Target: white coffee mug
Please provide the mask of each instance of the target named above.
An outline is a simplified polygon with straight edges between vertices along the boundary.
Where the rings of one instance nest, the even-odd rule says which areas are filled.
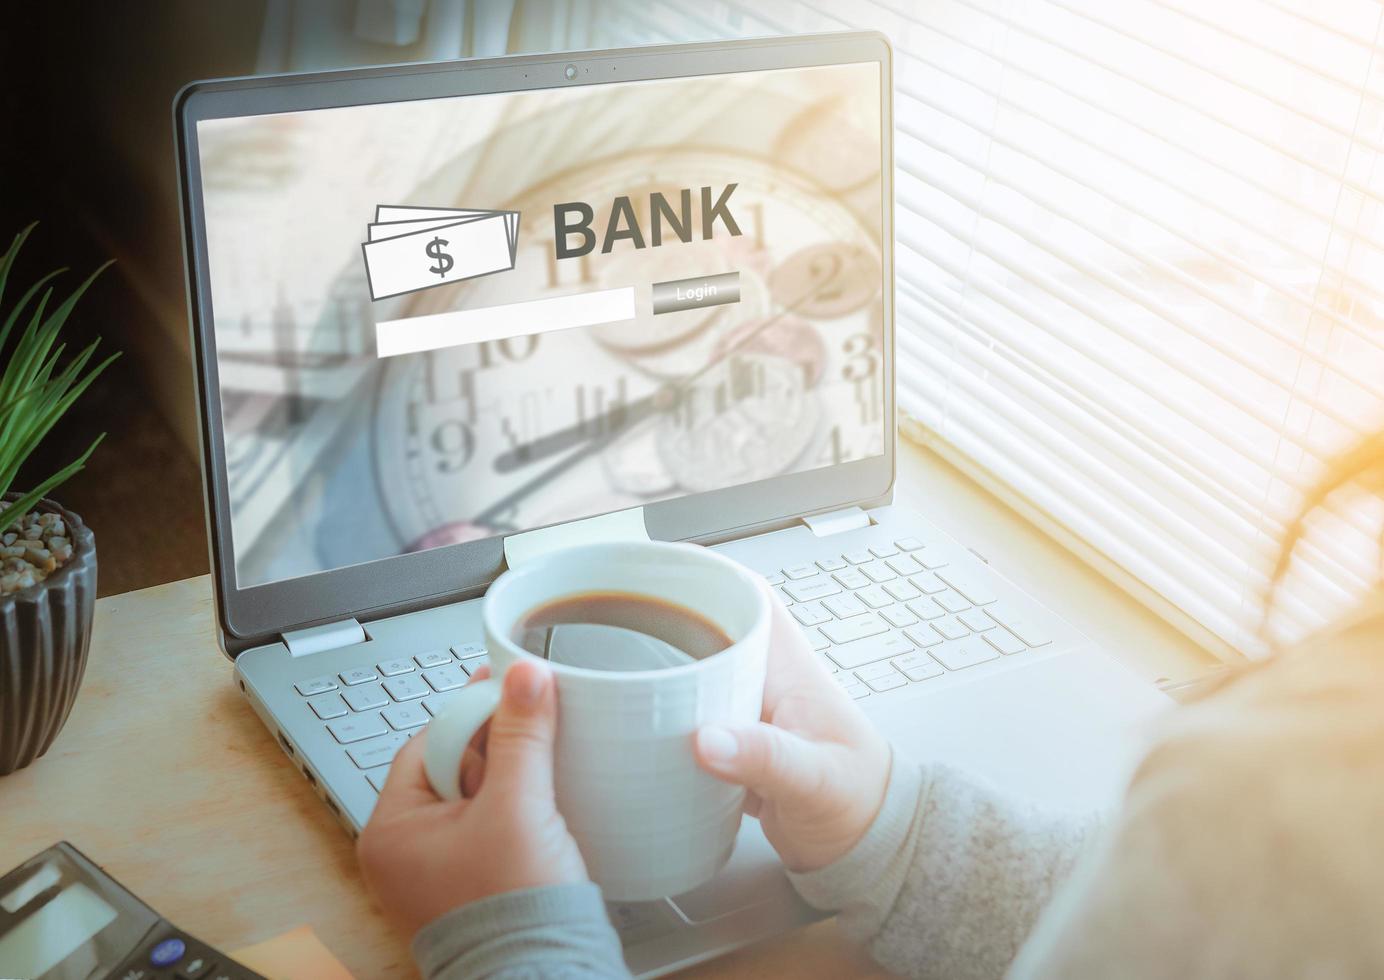
[[[733,645],[703,659],[651,670],[599,670],[553,662],[558,704],[555,764],[556,803],[584,858],[589,874],[611,901],[641,901],[679,894],[710,880],[729,858],[740,826],[744,791],[708,776],[697,767],[693,753],[694,732],[706,723],[750,724],[760,717],[770,628],[769,594],[760,577],[720,553],[684,543],[612,542],[564,548],[505,573],[492,584],[483,602],[482,618],[494,678],[469,684],[426,730],[425,769],[434,788],[443,798],[458,798],[458,772],[466,745],[498,706],[502,673],[518,659],[538,659],[514,641],[515,629],[530,613],[556,600],[592,593],[625,593],[679,605],[703,616],[722,629]]]

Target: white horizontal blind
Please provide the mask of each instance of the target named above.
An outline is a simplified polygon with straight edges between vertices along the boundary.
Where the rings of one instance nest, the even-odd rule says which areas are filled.
[[[590,0],[588,44],[599,45],[866,27],[887,32],[896,48],[896,166],[899,379],[905,431],[931,442],[1217,650],[1258,655],[1263,594],[1283,530],[1328,456],[1384,422],[1384,65],[1380,57],[1381,7],[1370,0],[1214,0],[929,0],[697,2],[693,0]],[[1348,606],[1377,579],[1380,507],[1336,504],[1304,544],[1273,622],[1279,639],[1307,633]]]

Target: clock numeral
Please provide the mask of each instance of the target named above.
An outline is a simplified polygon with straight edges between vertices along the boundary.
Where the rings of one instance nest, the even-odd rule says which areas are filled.
[[[470,462],[475,452],[475,438],[472,429],[460,419],[448,419],[439,423],[433,430],[430,441],[433,451],[440,457],[437,461],[437,467],[440,472],[451,473],[461,470]]]
[[[842,350],[849,357],[842,369],[842,378],[849,381],[856,381],[872,377],[878,368],[879,359],[874,348],[874,339],[870,334],[854,334],[843,343]]]
[[[502,338],[497,341],[482,341],[476,345],[479,361],[478,369],[486,370],[495,366],[501,361],[513,363],[525,360],[534,354],[539,343],[539,334],[529,334]]]
[[[556,257],[556,242],[550,242],[546,252],[548,267],[548,288],[553,289],[563,286],[578,285],[585,286],[595,282],[589,255],[583,254],[575,259],[565,259],[560,264]]]

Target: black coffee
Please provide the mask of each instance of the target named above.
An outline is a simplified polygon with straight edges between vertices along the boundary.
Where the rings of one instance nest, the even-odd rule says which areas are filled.
[[[733,644],[729,636],[714,622],[686,607],[645,596],[619,592],[592,592],[560,599],[534,609],[517,624],[513,639],[530,653],[554,662],[600,670],[621,671],[651,670],[688,663],[718,653]]]

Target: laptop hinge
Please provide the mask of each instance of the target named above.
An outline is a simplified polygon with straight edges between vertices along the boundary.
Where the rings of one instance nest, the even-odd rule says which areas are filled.
[[[305,656],[366,642],[368,638],[361,624],[354,618],[299,630],[289,631],[282,634],[282,641],[293,657]]]
[[[507,536],[504,541],[504,551],[508,567],[513,568],[556,549],[573,545],[614,541],[650,541],[642,507],[626,510]]]
[[[870,526],[872,522],[868,513],[858,506],[853,506],[847,508],[802,518],[803,522],[816,537],[825,537],[847,531],[854,530]]]

